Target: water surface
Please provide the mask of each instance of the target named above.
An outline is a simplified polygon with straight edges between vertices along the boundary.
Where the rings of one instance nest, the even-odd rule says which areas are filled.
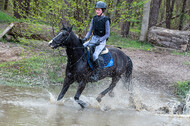
[[[127,126],[168,126],[189,126],[190,122],[190,118],[187,116],[179,116],[168,114],[158,114],[154,110],[164,104],[168,104],[168,98],[161,94],[157,94],[150,92],[141,94],[134,100],[136,105],[138,105],[138,101],[141,101],[140,105],[145,104],[148,106],[148,110],[142,108],[142,106],[140,107],[133,108],[130,102],[128,94],[126,90],[122,88],[117,87],[115,90],[115,97],[113,98],[107,96],[103,98],[101,103],[99,104],[95,99],[99,92],[102,87],[88,87],[81,97],[88,105],[88,107],[82,110],[80,107],[73,99],[74,94],[76,90],[71,88],[66,95],[64,99],[58,102],[57,103],[56,98],[59,93],[61,86],[53,86],[48,88],[36,87],[13,87],[2,85],[0,85],[0,126],[65,126]],[[148,94],[149,95],[153,96],[148,98]],[[139,94],[137,90],[136,95]]]

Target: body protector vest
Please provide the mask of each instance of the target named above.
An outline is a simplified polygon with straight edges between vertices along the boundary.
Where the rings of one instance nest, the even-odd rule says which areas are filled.
[[[110,18],[106,16],[100,20],[100,16],[99,18],[97,15],[93,17],[93,35],[97,35],[102,37],[103,36],[105,35],[106,31],[105,24],[108,19],[110,22]]]

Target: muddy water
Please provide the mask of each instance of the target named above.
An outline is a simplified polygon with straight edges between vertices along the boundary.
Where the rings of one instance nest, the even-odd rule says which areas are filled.
[[[73,98],[72,98],[75,92],[75,88],[71,87],[63,100],[57,102],[56,99],[61,87],[59,86],[45,88],[39,87],[12,87],[8,86],[0,85],[0,126],[22,126],[20,125],[29,126],[94,126],[150,126],[189,126],[190,122],[190,119],[188,115],[178,116],[170,114],[162,114],[162,112],[158,112],[158,108],[175,102],[175,98],[165,95],[162,93],[156,93],[149,90],[143,89],[143,94],[141,89],[136,88],[134,94],[132,95],[133,99],[133,103],[130,102],[130,94],[122,86],[118,86],[114,89],[115,95],[114,99],[107,96],[103,98],[101,103],[96,102],[95,98],[104,86],[88,86],[85,91],[81,97],[89,106],[85,109],[81,109],[79,105],[74,102]]]

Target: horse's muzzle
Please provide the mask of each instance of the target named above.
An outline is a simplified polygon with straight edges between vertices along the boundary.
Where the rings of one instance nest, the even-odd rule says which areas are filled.
[[[53,49],[55,49],[56,48],[54,44],[53,45],[53,40],[51,40],[48,44],[48,46],[52,48]]]

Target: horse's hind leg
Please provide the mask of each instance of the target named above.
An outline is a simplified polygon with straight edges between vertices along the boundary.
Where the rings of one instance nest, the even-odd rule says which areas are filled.
[[[112,82],[109,87],[99,94],[99,96],[95,99],[99,102],[101,102],[101,98],[104,97],[110,90],[112,93],[113,88],[115,87],[117,82],[119,81],[120,77],[118,76],[113,78],[112,77]]]

